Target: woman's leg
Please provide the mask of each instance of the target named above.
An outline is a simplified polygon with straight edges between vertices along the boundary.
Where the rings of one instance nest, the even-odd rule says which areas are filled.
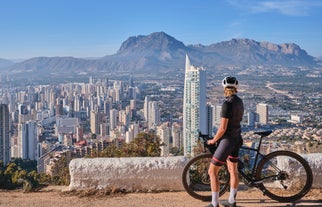
[[[239,162],[231,162],[228,158],[227,163],[228,170],[230,174],[230,188],[232,188],[237,189],[239,184],[238,167],[237,169],[238,163]]]
[[[211,184],[212,198],[212,205],[215,207],[217,207],[219,204],[219,196],[220,186],[218,173],[221,167],[213,164],[211,162],[209,168],[208,173],[210,177]]]
[[[236,201],[236,197],[239,184],[238,167],[237,169],[238,163],[236,162],[231,162],[228,158],[227,163],[228,170],[230,174],[230,193],[229,200],[228,198],[229,203],[235,203]]]

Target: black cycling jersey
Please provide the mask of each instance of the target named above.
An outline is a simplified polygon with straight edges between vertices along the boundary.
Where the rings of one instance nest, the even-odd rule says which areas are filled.
[[[211,162],[215,165],[221,166],[225,163],[227,158],[233,162],[238,162],[238,157],[239,149],[242,144],[241,129],[240,121],[241,123],[244,111],[243,103],[241,99],[236,95],[232,95],[234,96],[227,97],[225,101],[222,106],[222,110],[221,115],[222,118],[228,118],[228,125],[226,131],[223,135],[218,142],[218,146],[214,154]]]
[[[222,106],[221,117],[223,118],[227,118],[229,119],[227,129],[224,135],[224,137],[229,137],[233,138],[240,137],[241,131],[241,127],[240,123],[242,120],[244,112],[244,108],[242,100],[236,95],[231,95],[233,96],[226,97],[226,99]]]

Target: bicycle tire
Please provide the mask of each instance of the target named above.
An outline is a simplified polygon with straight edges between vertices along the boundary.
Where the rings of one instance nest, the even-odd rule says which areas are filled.
[[[300,199],[308,193],[312,186],[313,178],[312,171],[307,161],[299,155],[293,152],[287,151],[275,151],[265,156],[259,163],[256,172],[256,176],[257,180],[262,180],[258,187],[263,191],[263,193],[272,199],[281,202],[293,202]]]
[[[212,154],[208,153],[204,153],[192,158],[185,166],[183,170],[182,177],[182,182],[185,189],[190,196],[199,200],[206,201],[211,201],[211,192],[210,181],[209,177],[208,172],[209,165],[212,158]],[[228,170],[226,165],[223,165],[219,173],[220,181],[220,189],[219,196],[223,195],[229,187],[229,175]]]

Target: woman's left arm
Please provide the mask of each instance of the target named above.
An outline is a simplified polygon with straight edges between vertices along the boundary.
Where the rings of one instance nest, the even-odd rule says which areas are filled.
[[[216,134],[213,139],[209,140],[208,141],[208,145],[210,145],[214,144],[223,136],[227,129],[229,119],[227,118],[221,118],[221,120],[219,128]]]

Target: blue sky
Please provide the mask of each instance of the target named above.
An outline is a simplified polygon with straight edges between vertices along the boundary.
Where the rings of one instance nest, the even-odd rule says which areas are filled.
[[[13,59],[47,56],[100,57],[116,53],[122,43],[130,36],[147,35],[156,32],[163,31],[187,45],[200,43],[206,45],[236,38],[247,38],[259,41],[269,41],[277,44],[286,43],[296,43],[311,55],[316,57],[322,55],[322,0],[0,0],[0,58]]]

